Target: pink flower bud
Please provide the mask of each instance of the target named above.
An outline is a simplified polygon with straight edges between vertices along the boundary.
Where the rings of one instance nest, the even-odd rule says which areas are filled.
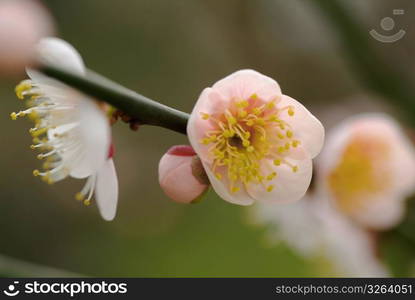
[[[191,146],[185,145],[181,145],[177,146],[174,146],[168,150],[161,159],[159,165],[159,182],[165,194],[173,200],[180,203],[191,203],[204,193],[207,189],[209,185],[207,178],[202,165],[198,157]]]
[[[24,71],[24,67],[31,64],[34,57],[34,47],[39,40],[43,37],[53,34],[54,28],[52,20],[49,14],[43,6],[38,1],[32,0],[2,0],[0,3],[0,74],[5,75],[11,75],[20,73]]]

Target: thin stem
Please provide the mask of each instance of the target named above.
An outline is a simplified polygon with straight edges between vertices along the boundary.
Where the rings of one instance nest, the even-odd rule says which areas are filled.
[[[48,76],[56,79],[83,92],[88,95],[108,103],[126,113],[137,120],[141,124],[163,127],[186,135],[186,127],[189,116],[188,114],[159,103],[122,86],[92,71],[88,71],[86,76],[79,76],[55,66],[49,65],[45,65],[40,68],[41,72]]]
[[[349,57],[357,74],[370,89],[377,93],[384,95],[393,104],[398,104],[407,115],[407,120],[415,125],[415,120],[413,116],[415,115],[415,95],[411,87],[412,85],[410,80],[400,73],[386,64],[379,57],[369,42],[371,38],[367,30],[362,29],[361,25],[355,22],[354,18],[350,11],[338,1],[334,0],[315,0],[310,2],[316,5],[328,20],[337,34],[337,36],[341,41],[345,50],[345,54]]]

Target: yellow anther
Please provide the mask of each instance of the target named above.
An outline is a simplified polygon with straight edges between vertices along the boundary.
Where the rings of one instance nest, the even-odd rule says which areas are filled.
[[[293,132],[289,130],[286,132],[286,136],[289,138],[291,138],[293,136]]]
[[[248,140],[243,140],[242,144],[243,144],[244,147],[248,147],[250,145],[250,141]]]
[[[209,114],[205,113],[201,113],[203,121],[204,120],[208,120],[210,116]]]
[[[31,111],[28,115],[29,119],[34,122],[37,122],[39,120],[39,116],[37,112],[33,111]]]
[[[36,169],[34,170],[33,171],[33,176],[37,177],[38,176],[40,175],[40,171]]]
[[[286,137],[281,133],[279,133],[277,134],[278,138],[283,139]]]
[[[235,133],[232,131],[227,129],[223,131],[223,135],[225,138],[229,138],[234,136]]]
[[[35,145],[30,145],[30,149],[34,150],[35,149],[36,149]]]
[[[290,143],[287,142],[285,145],[285,149],[288,150],[290,149]]]
[[[300,142],[298,140],[294,140],[292,143],[292,145],[294,148],[298,146]]]
[[[279,146],[277,150],[279,153],[282,153],[287,149],[283,146]]]
[[[79,192],[75,194],[75,199],[79,201],[85,200],[84,199],[84,195],[81,193]]]
[[[243,110],[239,110],[238,112],[238,116],[241,118],[245,118],[247,115],[248,114],[247,111]]]
[[[261,136],[260,139],[261,142],[265,142],[266,141],[266,137],[265,136]]]
[[[258,118],[256,121],[257,124],[261,126],[265,125],[265,122],[263,118]]]
[[[289,116],[293,116],[294,115],[294,111],[292,107],[291,106],[288,110],[288,112]]]
[[[85,206],[89,206],[91,203],[92,202],[88,199],[87,199],[83,201],[83,203]]]
[[[235,186],[231,188],[231,192],[234,193],[238,192],[240,189],[239,187],[235,187]]]
[[[42,160],[44,157],[44,155],[42,154],[38,154],[37,157],[37,159]]]
[[[268,117],[268,120],[271,122],[275,122],[279,120],[277,116],[276,115],[272,115]]]
[[[10,116],[12,120],[16,120],[18,116],[15,112],[12,112],[10,115]]]
[[[249,105],[248,101],[244,100],[242,101],[240,101],[236,103],[237,107],[244,108],[248,106]]]
[[[276,159],[273,161],[274,165],[279,166],[281,165],[281,160],[280,159]]]
[[[246,131],[244,135],[246,139],[249,139],[251,135],[250,132],[247,131],[247,133]]]
[[[292,169],[293,172],[297,172],[298,170],[298,166],[293,166]]]
[[[247,146],[247,151],[249,152],[253,152],[255,150],[253,146],[249,146],[248,148]]]
[[[274,185],[269,185],[266,190],[268,191],[266,192],[270,192],[274,189]]]
[[[200,143],[206,145],[208,145],[210,143],[210,139],[208,138],[204,138],[200,140]]]
[[[16,86],[15,91],[16,94],[19,99],[24,99],[24,93],[32,88],[32,85],[30,80],[24,80]]]
[[[231,115],[228,119],[228,120],[231,125],[235,125],[237,122],[236,118],[232,116]]]
[[[31,128],[29,131],[33,137],[37,137],[41,135],[46,133],[48,129],[49,128],[42,128],[38,129],[34,128]]]
[[[253,126],[254,125],[254,121],[252,120],[248,120],[246,123],[247,126]]]
[[[271,101],[267,103],[266,107],[269,109],[273,109],[275,106],[275,102],[273,101]]]
[[[253,99],[257,99],[258,97],[256,93],[255,93],[253,94],[252,94],[250,98]]]
[[[254,113],[252,114],[258,115],[262,112],[261,111],[258,107],[255,107],[252,112]]]
[[[222,175],[220,173],[216,173],[215,176],[218,180],[221,180],[222,179]]]
[[[266,179],[269,180],[271,180],[275,178],[276,176],[276,172],[272,172],[274,173],[269,174]]]

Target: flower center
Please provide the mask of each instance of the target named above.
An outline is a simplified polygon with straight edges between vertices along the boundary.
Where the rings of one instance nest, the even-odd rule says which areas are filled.
[[[371,138],[355,137],[345,149],[339,162],[328,176],[328,184],[336,200],[338,206],[344,213],[352,213],[364,208],[366,206],[371,204],[370,202],[374,195],[384,192],[389,187],[391,178],[386,169],[384,161],[388,159],[390,152],[390,146],[384,141],[379,139]]]
[[[208,131],[200,142],[209,147],[209,152],[213,159],[212,170],[219,180],[226,176],[229,182],[229,188],[230,192],[236,192],[250,183],[262,184],[267,191],[272,192],[274,184],[266,184],[273,179],[278,175],[274,170],[267,170],[262,165],[262,160],[270,159],[276,167],[284,164],[289,166],[293,172],[297,171],[298,167],[288,162],[285,158],[293,147],[297,147],[300,142],[294,138],[294,134],[289,124],[280,118],[283,113],[294,116],[294,110],[292,106],[276,108],[277,99],[267,102],[261,99],[254,93],[248,99],[238,100],[231,100],[230,104],[224,112],[213,115],[201,112],[201,118],[213,124],[215,129]]]

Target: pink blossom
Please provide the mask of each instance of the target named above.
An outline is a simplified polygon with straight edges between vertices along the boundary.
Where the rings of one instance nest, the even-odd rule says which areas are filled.
[[[278,82],[253,70],[242,70],[234,73],[203,90],[191,114],[188,124],[187,131],[190,142],[203,163],[206,172],[215,191],[225,200],[235,204],[250,205],[256,200],[267,202],[285,202],[298,200],[304,195],[309,186],[312,174],[312,160],[320,151],[324,138],[324,129],[320,122],[299,102],[282,94]]]
[[[363,226],[379,230],[389,228],[399,223],[404,213],[405,198],[415,191],[415,149],[400,127],[392,118],[383,114],[364,114],[347,119],[334,129],[330,131],[325,148],[321,154],[317,165],[319,178],[317,185],[322,197],[328,197],[338,210],[356,222]]]

